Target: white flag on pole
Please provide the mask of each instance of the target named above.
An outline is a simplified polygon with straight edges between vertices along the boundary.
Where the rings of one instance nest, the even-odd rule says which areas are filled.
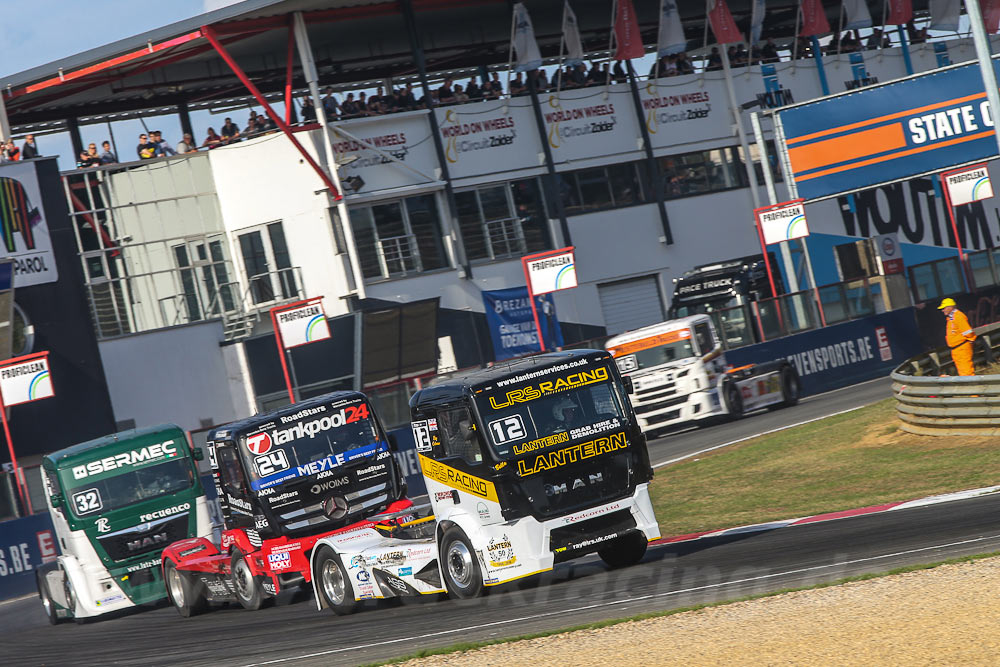
[[[843,0],[843,4],[846,15],[846,22],[843,27],[844,30],[852,30],[872,27],[872,20],[869,9],[865,0]]]
[[[583,63],[584,59],[584,54],[576,16],[567,0],[564,4],[563,24],[562,27],[564,40],[566,47],[566,64],[572,66]]]
[[[750,45],[757,44],[760,40],[765,14],[765,0],[753,0],[750,34]]]
[[[687,41],[685,37],[681,20],[675,0],[661,0],[659,30],[657,53],[662,56],[686,51]]]
[[[530,17],[526,8],[522,3],[516,3],[513,8],[514,32],[514,48],[517,56],[515,71],[521,72],[538,69],[542,61],[534,33]]]
[[[931,21],[928,27],[931,29],[950,32],[958,32],[962,4],[960,0],[929,0],[929,9],[931,17]]]

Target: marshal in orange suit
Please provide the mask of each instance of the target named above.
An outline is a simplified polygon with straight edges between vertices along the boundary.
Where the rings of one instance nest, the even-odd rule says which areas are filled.
[[[976,338],[968,319],[964,313],[957,309],[955,300],[946,297],[937,308],[943,312],[947,319],[946,328],[946,343],[951,350],[951,354],[959,376],[974,376],[973,355],[973,342]]]

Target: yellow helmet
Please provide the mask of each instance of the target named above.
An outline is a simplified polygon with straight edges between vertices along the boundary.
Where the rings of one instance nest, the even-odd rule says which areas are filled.
[[[951,306],[953,307],[957,305],[954,299],[950,298],[944,298],[938,308],[939,310],[943,309],[947,307]]]

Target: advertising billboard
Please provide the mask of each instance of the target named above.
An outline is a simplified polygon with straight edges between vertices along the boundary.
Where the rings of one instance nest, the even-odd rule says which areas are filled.
[[[884,84],[873,86],[778,110],[775,115],[781,141],[785,143],[790,170],[798,196],[808,200],[824,198],[984,160],[997,155],[997,143],[978,65],[974,63],[950,67]]]

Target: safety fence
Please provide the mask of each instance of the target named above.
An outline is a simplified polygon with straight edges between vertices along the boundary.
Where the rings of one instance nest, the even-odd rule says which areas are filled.
[[[922,435],[1000,435],[1000,374],[990,374],[1000,343],[1000,322],[974,329],[978,336],[974,350],[974,362],[978,371],[986,370],[988,374],[957,377],[948,347],[944,347],[920,354],[907,360],[892,372],[892,388],[896,401],[896,410],[904,431]]]

